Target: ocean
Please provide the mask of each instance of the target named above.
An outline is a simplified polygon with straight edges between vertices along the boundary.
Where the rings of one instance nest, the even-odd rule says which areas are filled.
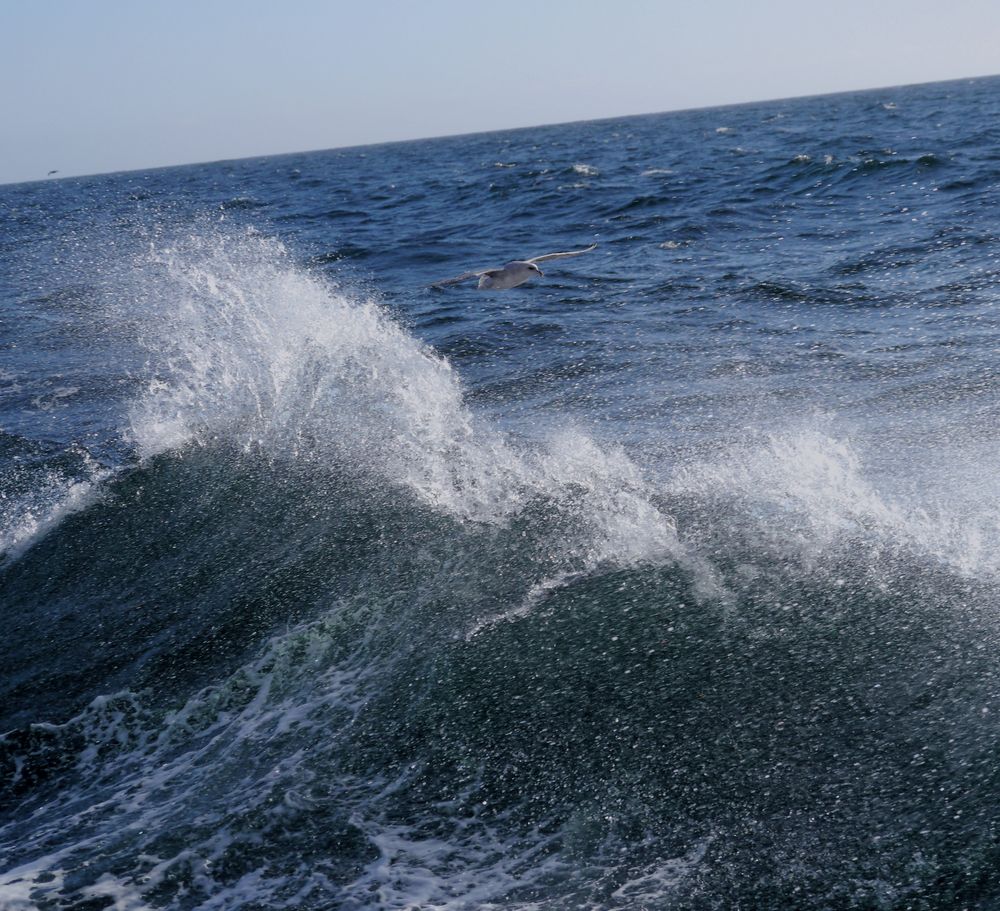
[[[0,907],[5,911],[365,909],[988,909],[1000,904],[1000,77],[0,187]],[[435,279],[597,242],[592,253],[542,264],[546,275],[510,291],[478,291],[474,282],[434,289]]]

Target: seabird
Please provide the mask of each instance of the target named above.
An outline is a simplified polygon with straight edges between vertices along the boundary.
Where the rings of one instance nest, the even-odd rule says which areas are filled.
[[[585,249],[573,251],[551,253],[527,259],[511,261],[502,267],[475,271],[470,271],[454,277],[434,282],[430,287],[439,287],[464,281],[473,278],[478,278],[478,289],[506,290],[516,287],[526,282],[536,275],[545,274],[538,268],[537,263],[555,259],[577,256],[592,250],[598,245],[595,243]]]

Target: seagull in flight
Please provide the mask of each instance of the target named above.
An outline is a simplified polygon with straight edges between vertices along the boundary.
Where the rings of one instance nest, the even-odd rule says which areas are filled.
[[[595,249],[598,244],[594,243],[585,249],[573,251],[551,253],[523,260],[512,261],[501,267],[475,271],[470,271],[454,277],[434,282],[430,287],[439,287],[461,282],[473,278],[478,278],[478,290],[507,290],[523,284],[536,275],[545,275],[538,267],[538,263],[556,259],[577,256]]]

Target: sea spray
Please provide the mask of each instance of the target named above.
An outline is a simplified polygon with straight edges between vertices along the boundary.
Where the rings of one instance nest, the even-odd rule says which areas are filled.
[[[281,244],[252,233],[196,235],[150,253],[142,299],[156,299],[155,319],[143,331],[153,361],[146,389],[131,409],[129,433],[142,457],[220,438],[276,459],[303,459],[321,470],[337,463],[397,485],[432,507],[464,521],[505,522],[539,499],[571,513],[592,531],[588,541],[572,543],[581,565],[667,559],[680,554],[672,520],[653,504],[651,488],[621,448],[599,445],[579,431],[552,430],[533,441],[517,440],[491,426],[466,406],[462,384],[450,364],[399,326],[375,300],[356,296],[294,266]]]
[[[996,547],[1000,540],[1000,520],[989,495],[978,502],[969,502],[967,473],[972,466],[961,452],[941,465],[925,465],[926,487],[920,490],[898,490],[891,477],[878,477],[849,435],[834,435],[831,419],[818,416],[766,435],[751,433],[716,457],[676,465],[664,487],[671,496],[697,496],[717,509],[732,510],[753,522],[753,533],[772,544],[783,557],[820,570],[825,560],[845,547],[863,549],[876,564],[887,551],[912,554],[918,560],[932,559],[960,573],[991,578],[1000,573]]]
[[[883,91],[215,164],[0,187],[1,515],[27,545],[1,563],[0,905],[34,908],[235,909],[505,908],[529,911],[647,907],[974,908],[998,904],[998,805],[997,461],[996,79]],[[504,294],[427,290],[434,278],[597,234],[610,255]],[[95,480],[83,453],[114,473],[61,513],[67,485]],[[136,258],[136,234],[153,247]]]

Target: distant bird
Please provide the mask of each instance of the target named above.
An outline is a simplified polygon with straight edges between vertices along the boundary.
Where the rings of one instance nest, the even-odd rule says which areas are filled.
[[[584,249],[573,251],[551,253],[523,260],[511,261],[502,267],[475,271],[470,271],[454,277],[434,282],[430,287],[439,287],[464,281],[473,278],[478,278],[478,289],[506,290],[516,287],[526,282],[536,275],[540,276],[545,274],[538,268],[537,263],[555,259],[577,256],[595,249],[596,243]]]
[[[50,170],[47,175],[47,176],[51,176],[55,174],[59,173],[58,170]]]

